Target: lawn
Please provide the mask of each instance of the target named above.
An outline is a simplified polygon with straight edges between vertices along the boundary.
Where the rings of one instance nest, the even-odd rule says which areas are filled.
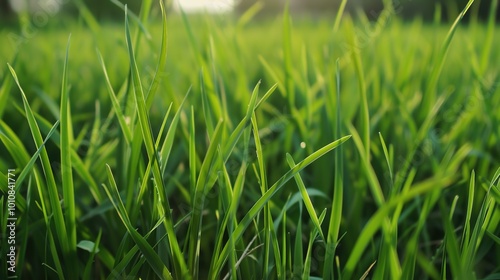
[[[93,22],[91,15],[73,19],[55,15],[42,23],[0,24],[0,231],[2,235],[0,278],[41,279],[487,279],[500,279],[500,76],[500,34],[493,13],[488,19],[448,22],[436,16],[434,21],[404,20],[398,16],[398,8],[389,6],[373,20],[362,14],[325,17],[292,16],[286,11],[276,18],[254,19],[252,9],[241,16],[164,14],[158,9],[145,9],[138,16],[124,11],[124,22]]]

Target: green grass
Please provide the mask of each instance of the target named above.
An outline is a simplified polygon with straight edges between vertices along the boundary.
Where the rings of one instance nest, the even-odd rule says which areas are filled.
[[[7,262],[0,263],[0,277],[60,279],[408,279],[497,279],[500,274],[500,208],[500,101],[500,54],[494,50],[500,42],[493,12],[486,21],[461,22],[462,13],[454,23],[401,20],[390,1],[375,22],[362,15],[342,15],[342,8],[334,18],[295,17],[286,11],[276,19],[252,20],[261,6],[257,4],[241,17],[167,14],[146,0],[139,15],[129,13],[124,5],[124,23],[98,22],[79,0],[81,17],[78,21],[55,17],[18,45],[20,32],[14,25],[0,29],[0,63],[0,167],[2,260],[6,257],[8,169],[16,169],[16,274],[9,273]]]

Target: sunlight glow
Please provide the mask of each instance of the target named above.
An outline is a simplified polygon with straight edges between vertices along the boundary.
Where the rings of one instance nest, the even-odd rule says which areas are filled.
[[[217,13],[221,13],[228,12],[232,10],[234,5],[234,0],[175,0],[174,3],[175,10],[180,11],[181,9],[186,12],[200,12]]]

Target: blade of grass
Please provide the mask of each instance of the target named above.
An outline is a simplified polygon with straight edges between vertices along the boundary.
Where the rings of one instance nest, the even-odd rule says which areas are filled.
[[[431,260],[427,257],[422,254],[418,254],[417,256],[417,260],[420,266],[423,270],[431,279],[438,280],[440,279],[440,276],[437,270]]]
[[[226,167],[223,163],[221,174],[218,179],[222,190],[224,190],[222,195],[220,196],[223,204],[225,214],[218,228],[218,233],[216,239],[215,249],[213,253],[217,255],[221,248],[223,240],[222,239],[224,235],[223,232],[227,230],[229,237],[228,243],[231,249],[231,253],[229,257],[230,261],[229,265],[232,269],[228,275],[230,274],[233,279],[237,279],[237,271],[236,267],[237,259],[237,250],[235,242],[230,234],[234,229],[234,225],[236,220],[231,208],[234,203],[233,200],[234,195],[232,183]],[[241,169],[236,180],[236,185],[241,181],[241,174],[245,171]],[[218,153],[219,158],[222,158],[222,152],[219,148]],[[242,163],[242,168],[246,164]],[[239,200],[239,197],[234,199]],[[214,263],[212,261],[211,265]],[[209,268],[212,270],[212,267]],[[209,275],[211,275],[209,271]]]
[[[26,256],[28,249],[28,238],[30,231],[30,223],[29,214],[31,213],[32,187],[32,177],[30,177],[27,184],[26,204],[26,208],[23,214],[24,218],[20,221],[20,225],[19,225],[22,230],[19,234],[19,238],[21,241],[19,248],[18,258],[17,260],[18,264],[26,263]],[[19,270],[18,277],[22,279],[23,270]],[[16,180],[16,184],[18,184],[17,182]]]
[[[269,74],[272,78],[273,81],[275,81],[280,92],[285,96],[286,92],[285,78],[280,76],[279,74],[263,56],[259,56],[259,60],[264,68]]]
[[[50,250],[53,261],[56,268],[52,269],[57,275],[60,280],[61,280],[65,279],[64,275],[64,271],[62,267],[61,261],[59,257],[58,251],[54,240],[54,236],[50,228],[50,221],[48,226],[47,224],[47,234],[49,241],[49,250]]]
[[[255,111],[251,117],[254,138],[255,148],[259,170],[259,174],[258,179],[262,196],[268,189],[268,182],[265,162],[261,141],[260,139],[258,126]],[[270,233],[272,225],[272,219],[270,209],[268,205],[264,205],[264,245],[264,263],[269,264],[270,260],[270,254],[271,238]],[[269,266],[264,266],[262,278],[269,278]],[[254,104],[257,94],[253,94],[252,99],[250,104]],[[256,88],[258,90],[259,83]]]
[[[130,206],[132,210],[130,216],[132,222],[136,221],[140,212],[140,209],[142,205],[144,196],[147,192],[150,180],[150,176],[143,176],[141,185],[140,186],[139,191],[137,195],[134,199],[135,203]],[[165,126],[172,106],[170,105],[168,110],[164,117],[162,125],[158,134],[157,143],[156,141],[155,147],[158,147],[162,134],[163,130]],[[150,159],[146,168],[143,174],[151,174],[152,165],[154,164],[154,159]],[[128,206],[127,209],[131,209]]]
[[[278,267],[280,264],[284,272],[283,273],[281,278],[282,280],[286,279],[287,275],[286,270],[287,272],[287,259],[289,252],[287,255],[287,240],[288,242],[287,235],[287,226],[286,228],[287,223],[287,219],[286,210],[282,212],[282,221],[283,219],[282,228],[282,234],[281,238],[282,242],[282,247],[281,252],[282,256],[282,260],[281,264],[277,263]],[[291,197],[288,197],[288,201],[289,199]]]
[[[252,125],[252,117],[257,107],[261,102],[257,103],[258,96],[258,92],[260,87],[261,82],[259,81],[254,88],[248,105],[246,114],[244,118],[238,125],[229,137],[226,144],[225,144],[223,156],[224,156],[224,164],[231,154],[240,137],[243,133],[246,127]],[[267,96],[267,97],[271,95],[274,91],[275,87],[272,87],[264,96],[262,99]]]
[[[445,199],[440,199],[440,208],[443,214],[443,220],[445,232],[445,240],[447,255],[449,261],[452,274],[454,278],[459,279],[472,279],[468,277],[473,276],[471,275],[467,276],[461,264],[460,258],[460,254],[458,242],[455,235],[455,229],[454,229],[451,221],[452,217],[444,200]]]
[[[302,203],[299,203],[299,212],[297,224],[297,227],[295,231],[295,237],[293,255],[293,278],[299,278],[304,272],[304,263],[303,250],[302,241],[303,237],[302,232]]]
[[[315,227],[319,234],[322,239],[325,240],[321,227],[321,224],[319,219],[317,215],[312,202],[308,194],[304,183],[299,173],[297,173],[294,177],[296,181],[296,183],[301,194],[303,202]],[[287,161],[291,169],[295,168],[295,163],[291,155],[287,153]]]
[[[252,249],[250,249],[251,245],[254,243],[257,238],[257,236],[255,236],[249,243],[248,245],[243,252],[241,257],[240,258],[236,263],[234,267],[231,269],[230,273],[232,273],[232,271],[236,271],[236,270],[239,266],[244,258],[250,255],[250,254],[261,246],[263,245],[259,245],[255,247]],[[229,279],[230,274],[229,273],[223,278],[224,280]]]
[[[347,5],[347,0],[342,0],[342,1],[337,11],[336,18],[335,16],[335,21],[333,29],[334,34],[335,33],[337,32],[340,25],[341,19],[345,9],[346,3]]]
[[[130,11],[128,11],[128,13],[131,19],[136,23],[137,23],[142,32],[143,32],[148,40],[151,39],[151,35],[145,26],[142,22],[142,20],[134,13]],[[117,0],[108,0],[112,3],[124,11],[125,11],[125,5],[119,1]],[[161,1],[159,1],[162,6],[163,6],[163,2]]]
[[[310,277],[311,273],[311,266],[313,259],[312,260],[313,254],[313,245],[319,233],[317,229],[315,229],[317,228],[313,229],[310,235],[307,251],[305,260],[303,273],[302,275],[302,279],[310,279],[313,277]],[[326,209],[324,209],[319,218],[320,224],[322,224],[324,219],[326,215]]]
[[[194,108],[195,107],[191,106],[191,115],[189,127],[189,159],[190,181],[190,194],[193,195],[195,190],[196,184],[196,175],[197,171],[196,162],[196,146],[195,135],[196,131],[195,130],[195,121]]]
[[[490,222],[494,211],[495,205],[494,199],[488,193],[485,197],[481,206],[472,234],[469,239],[465,240],[465,245],[462,250],[461,263],[466,275],[474,275],[474,269],[476,265],[478,251],[485,233]]]
[[[280,251],[279,243],[277,234],[275,229],[273,225],[270,228],[271,241],[273,249],[274,257],[274,265],[276,269],[276,276],[279,280],[280,279],[285,275],[285,271],[284,273],[285,267],[281,267],[282,259],[282,254]]]
[[[240,122],[231,134],[226,142],[224,146],[223,158],[222,160],[225,165],[230,156],[234,148],[244,131],[247,126],[251,125],[251,118],[257,107],[256,103],[257,101],[259,88],[260,86],[260,80],[255,87],[251,96],[245,117]],[[266,93],[262,99],[267,98],[274,92],[275,87],[273,85]],[[217,177],[213,176],[207,186],[208,186],[209,190],[213,185]]]
[[[100,63],[104,73],[104,77],[107,85],[108,91],[113,108],[123,133],[127,146],[131,143],[132,136],[131,132],[124,115],[121,108],[120,103],[111,85],[103,58],[100,52],[98,50],[98,55]]]
[[[100,202],[102,197],[98,186],[88,169],[85,165],[80,157],[74,149],[71,149],[71,159],[74,169],[78,174],[90,188],[89,188],[96,202]],[[34,113],[34,117],[38,122],[39,128],[43,133],[47,133],[47,135],[51,132],[53,125],[48,121],[44,118],[35,112]],[[53,136],[49,139],[60,149],[60,142],[61,136],[57,131],[53,131]],[[15,134],[11,134],[10,131],[8,137],[11,139],[16,139]],[[23,110],[21,113],[26,117],[26,112]],[[3,126],[3,129],[6,129],[1,122],[0,121],[0,125]],[[18,147],[22,147],[19,144]]]
[[[488,231],[486,231],[486,233],[493,241],[499,245],[500,245],[500,237],[499,237]]]
[[[100,242],[102,234],[102,229],[100,229],[97,237],[95,242],[92,242],[92,248],[90,252],[90,256],[85,267],[82,277],[84,279],[93,279],[91,278],[91,274],[92,264],[93,264],[95,260],[94,259],[95,255],[98,253],[99,249]]]
[[[261,1],[257,1],[251,6],[239,17],[236,28],[238,30],[240,30],[252,20],[255,16],[256,15],[263,9],[264,5]]]
[[[475,188],[475,172],[473,169],[470,178],[469,187],[468,200],[466,214],[464,229],[462,238],[462,242],[470,240],[471,220],[474,200]]]
[[[263,96],[257,103],[254,108],[253,110],[257,110],[260,106],[263,103],[273,94],[275,90],[278,86],[278,84],[274,84]],[[251,102],[248,104],[250,105],[253,103]],[[247,110],[247,114],[248,116],[248,112]],[[250,106],[249,108],[251,108]]]

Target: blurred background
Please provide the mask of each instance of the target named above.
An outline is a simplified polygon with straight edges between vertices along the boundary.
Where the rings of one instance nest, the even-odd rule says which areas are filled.
[[[178,12],[182,9],[186,12],[231,13],[240,14],[259,2],[263,5],[258,15],[263,17],[276,15],[282,11],[288,1],[291,13],[304,15],[335,14],[342,0],[209,0],[168,0],[169,12]],[[127,4],[130,10],[137,12],[141,4],[141,0],[32,0],[0,0],[0,15],[2,19],[14,18],[16,14],[25,12],[36,13],[43,12],[47,14],[64,13],[71,16],[76,15],[83,5],[98,19],[121,19],[123,14],[121,9],[117,9],[116,3]],[[406,19],[410,19],[418,16],[428,20],[434,18],[438,12],[443,19],[453,20],[466,4],[467,0],[378,0],[347,0],[346,12],[354,15],[359,12],[364,12],[371,18],[376,18],[386,5],[391,2],[399,16]],[[491,0],[476,0],[469,17],[482,19],[487,17]]]

